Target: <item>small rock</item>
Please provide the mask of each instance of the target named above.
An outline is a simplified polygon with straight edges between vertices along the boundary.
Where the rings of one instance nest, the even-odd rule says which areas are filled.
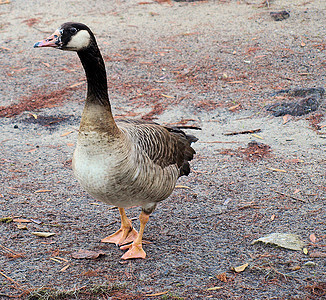
[[[286,11],[281,11],[277,12],[270,12],[270,16],[276,21],[281,21],[290,17],[290,13]]]

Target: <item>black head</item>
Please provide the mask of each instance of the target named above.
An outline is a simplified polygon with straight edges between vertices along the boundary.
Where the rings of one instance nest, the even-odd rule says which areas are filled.
[[[80,51],[89,47],[95,39],[93,34],[89,28],[85,25],[81,23],[68,22],[61,25],[51,36],[44,40],[37,42],[33,47],[52,47],[57,48],[62,50],[73,51]]]

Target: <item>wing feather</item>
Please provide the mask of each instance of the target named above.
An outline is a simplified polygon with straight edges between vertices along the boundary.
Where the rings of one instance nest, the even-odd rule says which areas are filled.
[[[190,170],[188,161],[192,160],[195,153],[195,150],[190,146],[192,142],[198,141],[197,138],[191,135],[187,135],[180,129],[173,127],[166,127],[150,121],[140,120],[135,120],[119,119],[115,121],[119,127],[125,129],[133,140],[148,156],[154,163],[164,168],[171,165],[176,165],[180,170],[180,176],[189,174]]]

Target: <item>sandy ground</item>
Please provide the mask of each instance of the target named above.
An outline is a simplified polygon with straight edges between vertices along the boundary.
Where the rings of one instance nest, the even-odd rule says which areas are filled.
[[[270,7],[260,6],[261,1],[213,1],[189,3],[174,2],[161,4],[150,1],[11,1],[0,6],[0,106],[0,150],[0,217],[23,218],[34,222],[24,223],[0,223],[0,299],[65,299],[100,299],[319,299],[326,296],[325,149],[324,104],[315,112],[304,116],[288,118],[276,117],[266,112],[265,105],[287,100],[271,95],[279,89],[325,87],[325,23],[326,5],[325,1],[269,1]],[[188,188],[179,188],[153,212],[145,232],[147,259],[121,262],[122,251],[113,245],[101,244],[100,240],[120,227],[118,211],[98,202],[81,189],[73,176],[70,165],[82,109],[85,91],[84,72],[75,54],[49,49],[32,49],[33,44],[51,33],[62,23],[68,21],[85,22],[94,31],[106,63],[111,101],[115,116],[150,118],[164,124],[183,124],[200,126],[203,130],[195,133],[200,140],[194,146],[197,152],[190,175],[177,183]],[[273,232],[296,233],[306,244],[307,253],[258,244],[252,245],[253,240]],[[91,260],[76,260],[70,254],[81,249],[102,251],[107,255]],[[290,10],[290,18],[276,23],[270,16],[270,11]],[[138,229],[139,208],[132,208],[127,212]],[[32,235],[33,231],[54,232],[55,236],[43,239]],[[260,129],[256,134],[223,135],[227,133]],[[236,273],[230,269],[248,263],[244,272]],[[257,150],[247,145],[254,141],[264,144]]]

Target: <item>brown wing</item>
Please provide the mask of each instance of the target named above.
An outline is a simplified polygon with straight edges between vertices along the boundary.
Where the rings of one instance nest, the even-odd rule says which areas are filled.
[[[182,130],[175,128],[165,127],[150,121],[118,119],[116,122],[118,126],[123,128],[128,131],[133,140],[148,156],[154,163],[164,168],[170,165],[176,164],[180,170],[180,176],[189,174],[190,170],[188,161],[192,160],[195,153],[195,151],[190,145],[198,139],[193,136],[185,134]]]

